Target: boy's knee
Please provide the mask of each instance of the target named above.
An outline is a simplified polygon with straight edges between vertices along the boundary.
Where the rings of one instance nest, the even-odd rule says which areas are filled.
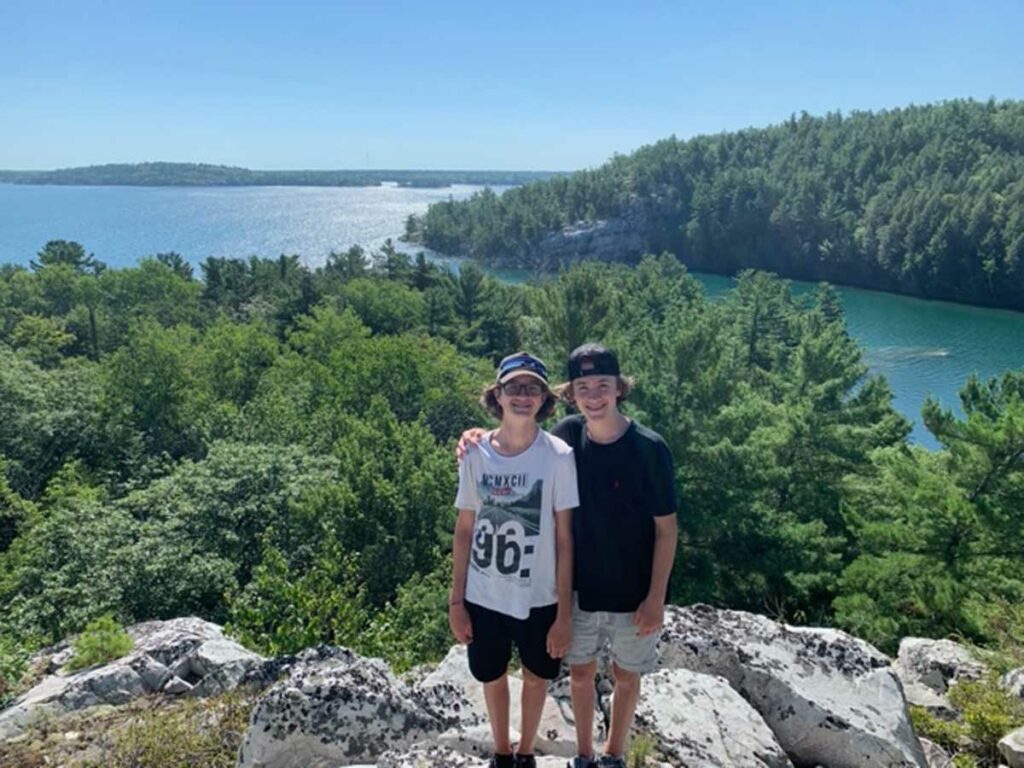
[[[493,679],[482,682],[485,689],[492,689],[507,686],[507,680],[508,676],[506,672]]]
[[[522,678],[524,686],[532,687],[547,687],[549,681],[532,672],[524,666],[522,668]]]
[[[613,677],[616,687],[638,687],[640,680],[640,673],[628,671],[613,663]]]
[[[596,661],[585,664],[579,665],[572,665],[570,668],[570,677],[572,685],[593,685],[594,680],[597,670],[597,663]]]

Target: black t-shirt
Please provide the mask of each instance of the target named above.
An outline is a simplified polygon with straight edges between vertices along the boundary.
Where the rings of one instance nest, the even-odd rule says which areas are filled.
[[[672,455],[660,435],[633,422],[618,440],[610,444],[597,443],[588,439],[583,416],[572,416],[562,420],[551,431],[574,449],[581,505],[573,515],[574,553],[574,588],[578,593],[580,608],[587,611],[633,612],[649,593],[655,538],[654,517],[676,514]]]

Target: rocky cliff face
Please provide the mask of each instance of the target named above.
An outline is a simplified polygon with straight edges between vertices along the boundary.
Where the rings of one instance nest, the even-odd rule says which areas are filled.
[[[626,209],[622,216],[594,221],[580,221],[548,234],[524,254],[510,254],[504,258],[495,256],[488,257],[488,266],[502,268],[534,267],[546,271],[583,260],[593,260],[609,262],[634,262],[653,249],[651,226],[651,217],[644,206],[638,201]]]
[[[645,678],[635,728],[652,740],[659,765],[742,768],[939,766],[947,757],[916,738],[908,718],[908,699],[944,716],[955,716],[943,694],[960,680],[976,677],[983,667],[961,647],[946,641],[906,640],[895,663],[865,642],[835,630],[786,626],[756,615],[697,606],[668,608],[658,671]],[[0,715],[0,742],[19,738],[39,717],[58,718],[102,705],[119,706],[145,696],[205,696],[244,686],[260,691],[238,758],[238,768],[323,768],[339,766],[483,766],[491,740],[481,688],[469,675],[464,647],[454,646],[441,664],[400,679],[380,660],[363,658],[345,648],[313,648],[293,657],[264,659],[225,637],[217,626],[194,618],[131,626],[136,646],[128,656],[97,668],[66,674],[67,650],[55,649],[43,660],[51,673]],[[551,684],[537,744],[542,768],[562,767],[576,749],[567,678]],[[605,663],[597,681],[597,737],[602,737],[608,721],[612,688]],[[1008,766],[1024,766],[1024,733],[1008,734],[1000,747]],[[1003,678],[1010,689],[1024,677],[1019,670]],[[517,700],[521,682],[512,675],[513,701]]]

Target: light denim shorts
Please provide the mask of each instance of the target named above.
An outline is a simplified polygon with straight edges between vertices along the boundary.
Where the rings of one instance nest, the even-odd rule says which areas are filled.
[[[572,615],[572,643],[563,661],[570,665],[586,664],[595,660],[606,643],[610,647],[611,658],[622,669],[628,672],[643,673],[650,672],[655,668],[657,659],[657,643],[661,633],[657,631],[645,637],[639,637],[633,621],[634,613],[598,612],[583,611],[579,608],[578,597],[574,592]]]

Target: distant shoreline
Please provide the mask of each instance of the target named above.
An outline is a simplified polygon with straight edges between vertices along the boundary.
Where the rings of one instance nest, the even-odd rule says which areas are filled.
[[[349,170],[291,170],[265,171],[229,166],[181,163],[142,163],[138,164],[114,164],[41,171],[18,171],[0,170],[0,183],[19,185],[160,187],[279,187],[300,186],[323,187],[378,187],[390,184],[403,188],[446,188],[459,184],[490,186],[516,186],[535,181],[542,181],[564,173],[551,171]]]
[[[385,182],[371,183],[327,184],[299,183],[135,183],[108,182],[104,183],[39,181],[9,181],[0,179],[0,186],[14,187],[23,186],[76,187],[109,187],[143,189],[202,189],[249,188],[253,189],[266,188],[329,188],[346,189],[377,188],[391,186],[398,189],[446,189],[458,186],[516,186],[512,184],[487,184],[480,182],[455,182],[444,184],[389,184]]]

